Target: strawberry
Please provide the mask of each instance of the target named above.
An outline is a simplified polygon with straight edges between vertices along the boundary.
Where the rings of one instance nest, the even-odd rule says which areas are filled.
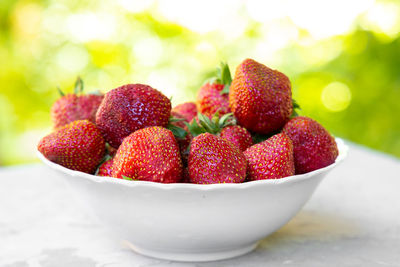
[[[251,59],[246,59],[237,67],[235,75],[230,88],[229,99],[230,107],[239,124],[248,130],[256,133],[267,134],[282,128],[289,119],[292,112],[292,102],[291,85],[287,76],[280,72],[269,68]]]
[[[112,172],[113,158],[109,158],[109,159],[103,162],[100,166],[98,170],[97,176],[103,176],[112,177]]]
[[[228,65],[223,63],[222,63],[220,69],[217,69],[217,77],[206,83],[199,89],[197,97],[197,107],[199,112],[209,117],[213,116],[218,110],[220,116],[230,112],[229,103],[229,87],[232,80]]]
[[[128,84],[109,91],[105,96],[98,110],[96,117],[96,123],[101,131],[106,141],[112,146],[116,148],[121,144],[123,139],[135,131],[148,126],[167,126],[169,120],[171,108],[170,100],[160,92],[147,85],[139,84]]]
[[[115,156],[112,168],[112,176],[118,178],[123,178],[127,177],[131,179],[138,180],[166,183],[175,183],[180,181],[182,177],[182,162],[180,157],[179,148],[172,132],[165,128],[156,126],[141,129],[136,131],[124,139]]]
[[[251,134],[244,128],[240,126],[236,125],[234,126],[230,126],[223,128],[220,134],[220,137],[231,142],[235,145],[242,151],[244,151],[252,145],[253,143]]]
[[[265,141],[252,146],[245,151],[244,154],[248,163],[248,167],[247,171],[249,180],[277,179],[293,175],[295,174],[293,154],[293,146],[291,140],[287,135],[281,133],[276,135],[275,135]]]
[[[244,181],[246,177],[246,160],[242,152],[234,145],[230,142],[212,134],[208,133],[203,133],[194,138],[191,143],[188,162],[189,175],[191,183],[202,184],[225,183],[240,183]]]
[[[65,95],[61,90],[59,90],[61,97],[52,105],[51,110],[51,117],[53,124],[54,129],[58,128],[76,120],[88,120],[95,123],[95,116],[98,108],[103,98],[103,94],[89,94],[83,95],[83,81],[78,77],[75,86],[74,93]]]
[[[191,102],[187,102],[178,105],[173,108],[172,107],[172,112],[176,113],[174,114],[179,114],[184,118],[185,118],[187,122],[190,122],[197,114],[197,108],[195,103]]]
[[[325,167],[335,162],[338,155],[338,149],[335,140],[323,126],[311,118],[299,116],[294,118],[287,122],[282,131],[289,136],[293,143],[294,149],[294,155],[296,174],[306,173],[317,169]]]
[[[57,129],[57,130],[41,139],[38,145],[38,150],[49,160],[70,169],[92,174],[102,160],[105,153],[105,142],[98,128],[91,122],[87,120],[78,120],[70,123]]]

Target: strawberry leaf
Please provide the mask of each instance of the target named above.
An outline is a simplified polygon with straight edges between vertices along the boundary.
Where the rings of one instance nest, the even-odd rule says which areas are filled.
[[[169,129],[173,134],[176,138],[183,139],[185,138],[187,134],[186,130],[185,130],[182,128],[177,126],[170,123],[167,125],[167,129]]]
[[[293,118],[299,116],[298,112],[296,111],[301,110],[301,107],[300,106],[295,99],[292,99],[292,108],[293,106],[292,110],[293,110],[291,115],[290,118]]]
[[[170,124],[171,123],[174,122],[185,121],[185,119],[183,118],[179,118],[171,116],[169,119]]]
[[[187,121],[183,118],[179,118],[172,116],[170,116],[168,126],[167,124],[167,129],[171,130],[175,137],[181,139],[185,138],[187,134],[186,130],[185,130],[182,128],[173,124],[174,122]]]
[[[133,181],[134,179],[123,175],[122,178],[125,180]]]
[[[230,71],[229,66],[226,62],[221,62],[220,67],[221,65],[220,70],[221,75],[220,77],[222,84],[226,85],[230,85],[232,83],[232,79]]]
[[[193,137],[206,132],[216,135],[220,133],[223,128],[232,125],[236,125],[236,121],[232,113],[224,114],[221,118],[218,111],[217,111],[212,117],[211,119],[207,116],[201,113],[198,113],[197,118],[193,120],[190,124],[185,122],[185,124],[188,128],[189,132],[191,133]]]
[[[213,128],[213,124],[210,119],[206,116],[199,112],[198,115],[199,122],[202,127],[207,131],[205,132],[211,132],[209,133],[215,134],[215,129]]]
[[[233,113],[226,113],[228,114],[224,114],[219,120],[219,126],[221,129],[227,127],[227,126],[236,125],[236,121],[234,117],[233,118]]]
[[[57,89],[61,97],[65,96],[64,92],[63,92],[59,86],[57,86]]]
[[[83,92],[83,90],[84,86],[83,81],[80,77],[81,76],[78,76],[75,83],[74,88],[74,94],[78,94]]]
[[[225,84],[224,88],[223,89],[220,93],[220,95],[229,94],[230,86],[230,85]]]
[[[207,79],[205,83],[214,84],[221,84],[225,85],[223,89],[220,93],[221,95],[228,94],[229,92],[230,85],[232,81],[232,77],[230,72],[229,65],[225,62],[221,62],[219,67],[217,68],[215,73],[213,77]]]
[[[190,123],[184,122],[186,126],[187,126],[189,131],[192,135],[194,137],[200,135],[200,134],[205,132],[203,128],[199,125],[195,119]]]

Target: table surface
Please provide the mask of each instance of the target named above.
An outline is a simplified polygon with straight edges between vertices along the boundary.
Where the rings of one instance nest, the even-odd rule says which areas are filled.
[[[350,149],[347,159],[330,173],[320,185],[305,207],[287,224],[278,231],[261,241],[256,250],[246,255],[236,258],[217,262],[195,263],[180,263],[149,258],[133,252],[122,242],[114,237],[105,228],[90,217],[74,200],[72,194],[60,178],[55,177],[45,166],[40,164],[0,168],[0,266],[14,267],[95,266],[268,266],[400,266],[400,160],[348,142]]]

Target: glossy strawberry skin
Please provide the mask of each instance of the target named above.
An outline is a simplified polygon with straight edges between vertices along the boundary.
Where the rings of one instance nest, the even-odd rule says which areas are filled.
[[[57,129],[52,133],[41,139],[38,145],[38,149],[45,157],[51,161],[70,169],[92,174],[94,173],[98,165],[102,160],[105,153],[105,142],[99,130],[93,123],[86,120],[77,120]]]
[[[184,118],[185,118],[187,122],[190,122],[197,114],[197,108],[195,103],[193,102],[186,102],[175,106],[172,110],[172,112],[180,114]]]
[[[144,128],[136,131],[124,139],[115,156],[113,165],[112,176],[118,178],[123,178],[123,176],[138,180],[167,183],[175,183],[180,181],[182,177],[182,163],[178,145],[171,131],[162,127],[157,126]]]
[[[78,120],[88,120],[95,123],[96,113],[101,102],[103,98],[103,95],[97,95],[93,94],[83,95],[69,94],[60,98],[52,105],[51,110],[51,117],[53,124],[54,129],[61,127],[73,121]]]
[[[325,128],[313,119],[306,117],[299,116],[292,119],[284,126],[283,131],[286,134],[291,138],[294,148],[294,155],[296,174],[301,174],[325,167],[335,162],[338,155],[338,149],[335,140]]]
[[[97,174],[99,176],[113,177],[112,176],[112,172],[113,158],[110,158],[100,165],[99,170]]]
[[[201,184],[228,183],[240,183],[244,181],[246,177],[246,160],[242,152],[234,145],[228,141],[209,133],[204,133],[195,137],[192,141],[189,154],[188,165],[190,180],[192,183]]]
[[[267,134],[281,129],[289,119],[292,112],[292,102],[291,85],[287,76],[280,72],[269,68],[251,59],[246,59],[237,67],[235,75],[230,88],[229,99],[230,107],[239,124],[250,131],[262,134]]]
[[[220,137],[231,142],[235,145],[242,151],[244,151],[248,148],[253,145],[252,137],[249,131],[242,127],[237,125],[233,126],[230,126],[223,128],[220,134]]]
[[[249,148],[244,152],[248,165],[247,172],[248,176],[248,180],[253,180],[276,179],[294,175],[295,174],[293,152],[293,146],[289,137],[282,133],[273,136],[265,141],[254,145]]]
[[[96,117],[96,123],[103,134],[106,141],[113,147],[118,148],[124,138],[137,130],[151,126],[167,126],[169,119],[171,108],[170,100],[160,92],[147,85],[139,84],[128,84],[109,91],[105,96],[98,110]]]
[[[197,97],[197,111],[209,117],[215,114],[214,113],[218,111],[220,115],[222,115],[230,112],[229,103],[229,94],[221,94],[221,92],[224,88],[225,84],[211,83],[206,83],[199,89]]]

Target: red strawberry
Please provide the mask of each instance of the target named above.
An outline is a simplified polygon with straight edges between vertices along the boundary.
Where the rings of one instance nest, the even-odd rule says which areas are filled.
[[[201,184],[226,183],[240,183],[244,181],[246,177],[246,160],[242,152],[230,142],[212,134],[208,133],[204,133],[199,135],[193,139],[191,144],[188,162],[189,175],[192,183]]]
[[[135,180],[139,180],[166,183],[172,183],[179,182],[182,177],[182,162],[180,157],[178,145],[171,131],[162,127],[148,127],[136,131],[124,139],[114,158],[112,176],[119,178],[128,177]]]
[[[209,117],[213,116],[218,110],[220,116],[230,112],[229,103],[229,86],[232,81],[228,65],[223,63],[218,71],[217,78],[211,81],[206,83],[199,89],[197,97],[197,107],[199,112]]]
[[[235,125],[237,126],[230,126],[223,128],[220,134],[220,137],[231,142],[235,145],[242,151],[244,151],[252,145],[253,143],[251,134],[245,128]]]
[[[57,130],[41,139],[38,145],[38,149],[45,157],[51,161],[70,169],[90,173],[94,173],[97,167],[103,158],[105,151],[105,142],[98,128],[92,123],[86,120],[78,120],[57,129]]]
[[[113,158],[110,158],[100,165],[97,175],[99,176],[103,176],[112,177],[112,172]]]
[[[279,130],[288,121],[292,111],[292,102],[291,85],[287,76],[280,72],[269,68],[251,59],[246,59],[237,67],[235,75],[230,88],[229,99],[230,107],[240,125],[253,132],[264,134]]]
[[[187,122],[190,122],[197,114],[197,108],[195,103],[191,102],[185,102],[187,103],[183,103],[176,106],[172,109],[172,112],[180,114],[184,118],[185,118]]]
[[[58,128],[76,120],[88,120],[95,123],[95,118],[97,110],[103,98],[103,94],[89,94],[85,95],[81,94],[83,90],[83,84],[82,80],[78,76],[75,86],[74,94],[69,94],[65,95],[60,91],[62,97],[55,102],[51,108],[51,118],[53,122],[54,129]]]
[[[338,149],[335,140],[324,127],[311,118],[299,116],[292,119],[283,127],[283,132],[289,136],[293,143],[294,149],[294,156],[296,172],[298,174],[306,173],[317,169],[325,167],[335,162],[338,155]]]
[[[295,174],[293,154],[293,146],[289,137],[282,133],[273,136],[265,141],[252,146],[244,152],[248,163],[248,167],[247,171],[249,180],[277,179],[293,175]]]
[[[169,120],[171,108],[170,100],[160,92],[147,85],[139,84],[128,84],[109,91],[105,96],[98,110],[96,117],[96,123],[102,132],[105,139],[110,145],[116,148],[120,145],[123,139],[135,131],[148,126],[167,126]]]

